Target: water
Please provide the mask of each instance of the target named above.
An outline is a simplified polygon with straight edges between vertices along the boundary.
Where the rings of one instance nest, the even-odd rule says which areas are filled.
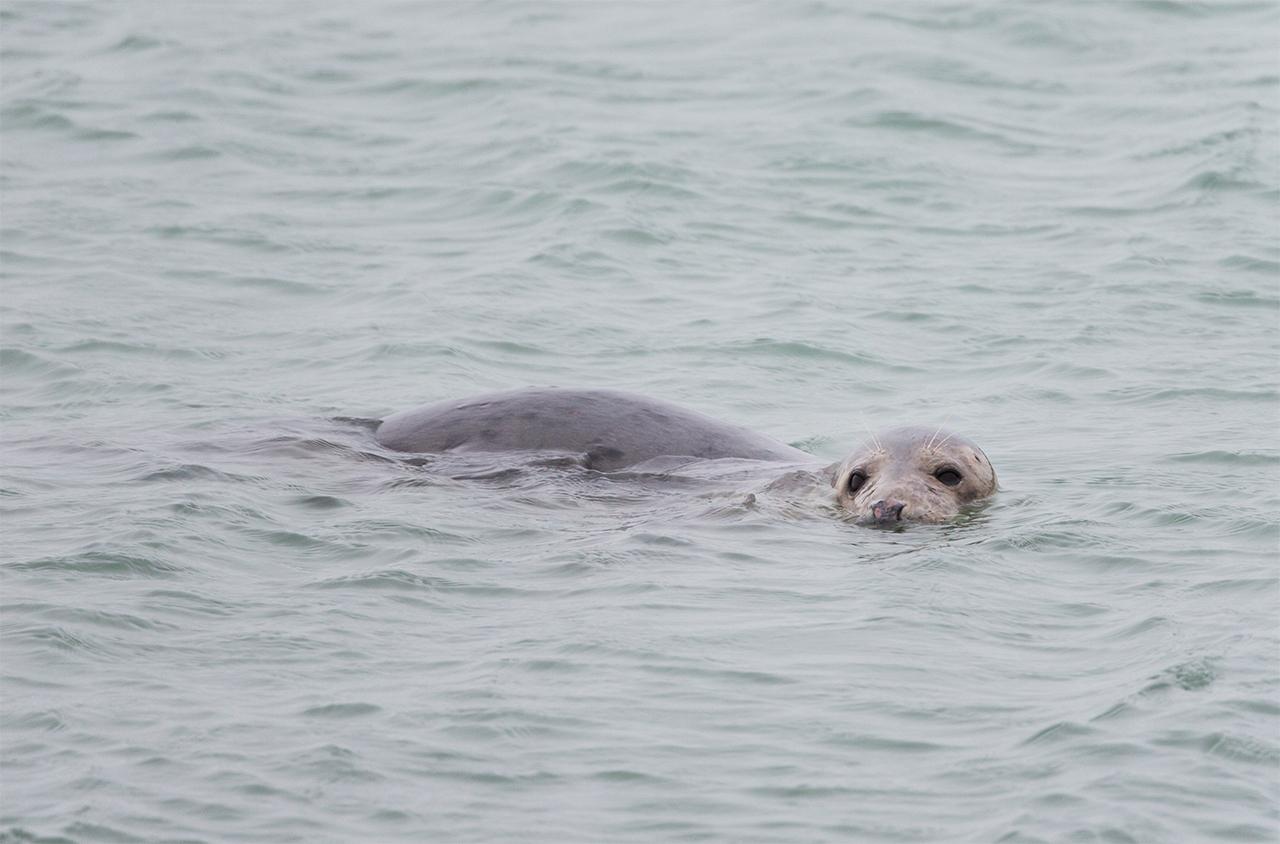
[[[1280,251],[1277,247],[1280,7],[1272,3],[664,4],[7,3],[2,8],[3,341],[3,762],[0,820],[4,841],[1273,841],[1280,832],[1277,551],[1280,540]],[[875,426],[947,423],[982,444],[1002,476],[1000,497],[968,522],[889,533],[842,523],[821,499],[673,480],[657,484],[540,468],[469,481],[389,458],[350,417],[378,417],[425,401],[529,384],[616,386],[681,402],[836,460]]]

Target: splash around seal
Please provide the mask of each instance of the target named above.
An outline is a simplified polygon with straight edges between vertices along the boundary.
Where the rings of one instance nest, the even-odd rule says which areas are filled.
[[[546,452],[569,456],[584,468],[604,472],[632,469],[659,458],[755,460],[778,469],[807,465],[819,470],[813,476],[831,479],[838,504],[860,521],[884,525],[906,521],[941,522],[958,514],[963,506],[990,496],[997,488],[996,474],[985,454],[969,440],[939,429],[901,428],[880,433],[840,463],[822,468],[819,460],[812,455],[758,433],[664,401],[622,391],[599,389],[528,388],[433,403],[389,416],[375,429],[378,442],[392,450],[417,453],[474,452]]]

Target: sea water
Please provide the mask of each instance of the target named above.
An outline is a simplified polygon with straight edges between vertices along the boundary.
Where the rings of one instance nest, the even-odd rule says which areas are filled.
[[[0,839],[17,842],[252,841],[1275,841],[1280,771],[1280,248],[1280,7],[1273,2],[645,3],[5,2],[0,8],[2,310]],[[380,449],[364,422],[424,402],[525,385],[602,386],[651,394],[760,431],[833,463],[879,427],[943,424],[980,442],[999,470],[1001,493],[959,523],[882,532],[847,523],[822,495],[531,466],[454,474]]]

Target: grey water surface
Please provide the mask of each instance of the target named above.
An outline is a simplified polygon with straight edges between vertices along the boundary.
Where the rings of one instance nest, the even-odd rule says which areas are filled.
[[[649,3],[4,2],[0,7],[2,297],[0,840],[16,842],[609,841],[1275,841],[1280,830],[1280,384],[1280,6],[1273,2]],[[723,417],[835,462],[877,426],[945,423],[984,446],[1003,484],[991,505],[953,524],[873,531],[842,520],[826,495],[743,475],[632,477],[494,459],[408,461],[379,447],[364,422],[426,401],[548,383],[630,389]]]

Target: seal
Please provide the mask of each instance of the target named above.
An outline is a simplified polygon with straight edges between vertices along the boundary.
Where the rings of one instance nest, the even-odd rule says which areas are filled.
[[[610,389],[527,388],[434,403],[388,416],[374,432],[380,444],[395,451],[418,453],[477,452],[548,452],[571,456],[577,464],[602,473],[636,468],[660,458],[712,460],[733,458],[796,466],[814,466],[833,484],[837,503],[860,521],[882,525],[906,521],[939,522],[955,516],[963,506],[995,493],[996,474],[985,454],[969,440],[939,429],[901,428],[878,434],[840,463],[825,467],[812,455],[758,433],[664,401]]]
[[[998,483],[994,469],[984,452],[968,439],[938,428],[902,427],[875,435],[835,468],[833,479],[838,503],[844,508],[876,524],[891,524],[899,521],[942,522],[954,517],[963,506],[989,497],[997,491]]]

